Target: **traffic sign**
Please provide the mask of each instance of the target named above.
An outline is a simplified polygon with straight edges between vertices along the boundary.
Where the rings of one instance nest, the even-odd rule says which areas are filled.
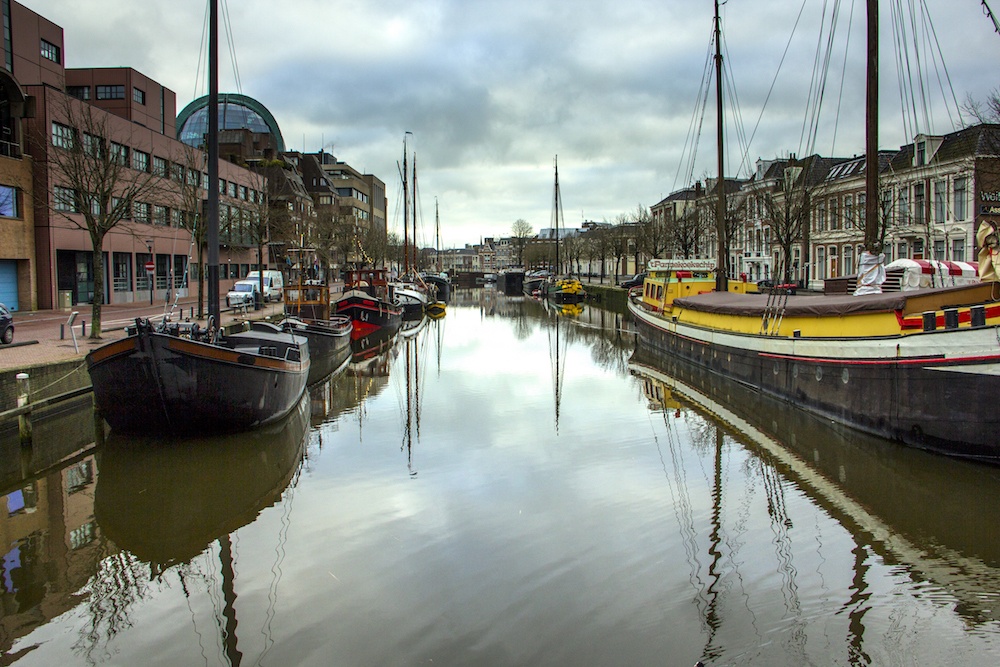
[[[145,268],[146,272],[151,274],[155,271],[155,266],[154,262],[150,260],[145,263]]]

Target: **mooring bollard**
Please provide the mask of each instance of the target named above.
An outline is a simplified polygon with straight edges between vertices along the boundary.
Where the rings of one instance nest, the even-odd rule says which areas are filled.
[[[30,387],[29,376],[27,373],[19,373],[16,375],[17,391],[17,407],[26,407],[29,403]],[[18,416],[19,426],[19,437],[21,445],[30,445],[32,438],[32,432],[30,418],[30,413],[27,412]]]

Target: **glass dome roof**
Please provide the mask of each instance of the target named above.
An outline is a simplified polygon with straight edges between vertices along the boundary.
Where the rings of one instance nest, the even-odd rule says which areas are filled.
[[[264,106],[255,100],[246,96],[235,94],[219,94],[219,130],[248,129],[256,133],[271,133],[275,139],[279,153],[285,151],[285,146],[281,133],[274,118]],[[179,140],[191,146],[200,146],[208,129],[208,97],[204,96],[193,101],[185,107],[177,117],[177,135]]]

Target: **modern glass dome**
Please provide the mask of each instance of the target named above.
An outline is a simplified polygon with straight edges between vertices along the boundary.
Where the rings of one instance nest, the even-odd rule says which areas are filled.
[[[274,137],[279,153],[285,151],[285,145],[279,128],[273,116],[262,104],[252,98],[238,94],[219,94],[219,131],[230,129],[248,129],[255,133],[270,134]],[[208,96],[204,96],[191,102],[178,114],[176,123],[178,139],[184,143],[196,147],[201,145],[208,130]]]

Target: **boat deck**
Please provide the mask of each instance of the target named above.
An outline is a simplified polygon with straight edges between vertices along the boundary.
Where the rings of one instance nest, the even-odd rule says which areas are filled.
[[[826,295],[822,294],[789,295],[745,294],[725,292],[709,292],[677,299],[673,302],[675,308],[709,313],[753,317],[761,317],[768,307],[782,309],[785,317],[808,316],[839,316],[863,313],[896,312],[906,315],[952,308],[966,307],[996,299],[1000,290],[995,283],[982,283],[974,285],[895,292],[858,296],[843,294]]]

